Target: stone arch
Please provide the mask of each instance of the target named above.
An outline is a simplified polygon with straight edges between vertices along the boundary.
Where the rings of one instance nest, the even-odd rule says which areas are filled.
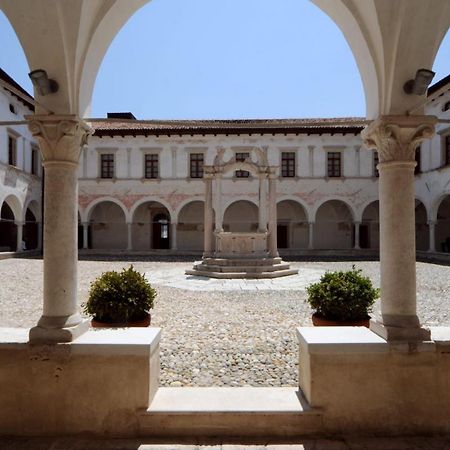
[[[132,222],[132,246],[134,250],[167,249],[171,248],[171,215],[169,210],[163,202],[155,200],[144,199],[134,205],[131,212]]]
[[[129,221],[130,213],[122,202],[114,197],[110,197],[106,196],[107,197],[101,197],[97,199],[92,202],[85,208],[84,213],[84,217],[82,214],[81,217],[82,221],[88,222],[91,221],[91,216],[94,209],[98,204],[105,202],[110,202],[115,204],[120,207],[125,217],[127,223]]]
[[[104,200],[95,203],[95,205],[89,209],[88,215],[90,224],[91,244],[93,249],[125,249],[127,246],[127,229],[125,212],[119,204],[110,200]]]
[[[311,212],[311,221],[314,222],[317,220],[317,213],[322,206],[323,205],[328,202],[333,201],[340,202],[346,205],[349,210],[353,221],[355,217],[357,217],[354,209],[352,204],[351,204],[345,199],[337,197],[329,197],[316,204],[315,206]]]
[[[278,248],[308,248],[308,243],[309,233],[308,216],[306,208],[299,202],[293,199],[282,199],[277,204],[277,236]]]
[[[129,218],[130,216],[130,222],[134,220],[134,216],[137,209],[142,205],[146,203],[152,203],[150,202],[158,203],[164,207],[167,211],[169,215],[171,223],[172,222],[174,222],[176,218],[176,214],[174,214],[170,205],[163,199],[158,198],[154,197],[145,197],[134,203],[131,208],[130,211]]]
[[[224,231],[237,232],[255,232],[258,228],[258,206],[253,202],[249,200],[237,200],[230,202],[225,209],[224,207],[223,224]]]
[[[203,250],[204,242],[204,201],[200,200],[193,200],[183,205],[178,214],[177,237],[177,248],[180,250]]]
[[[353,247],[354,232],[353,231],[353,214],[349,204],[341,200],[332,199],[324,202],[317,208],[315,216],[314,233],[314,248],[319,249],[349,249]]]
[[[450,194],[447,194],[442,198],[437,207],[436,222],[435,234],[436,244],[436,250],[445,252],[450,253]]]
[[[16,221],[21,221],[24,215],[22,202],[20,201],[18,197],[13,194],[11,194],[6,196],[3,200],[2,204],[6,203],[13,213],[15,222]]]
[[[23,228],[23,240],[25,244],[25,249],[32,250],[38,248],[39,242],[39,235],[40,229],[38,223],[40,221],[41,211],[37,200],[31,200],[24,209]]]
[[[359,243],[361,248],[372,249],[379,249],[380,239],[380,234],[379,227],[380,229],[379,218],[379,200],[373,200],[366,204],[364,208],[361,216],[360,235],[360,241]]]
[[[429,249],[429,234],[428,215],[426,207],[424,203],[416,197],[415,204],[415,223],[416,245],[416,250],[425,251]]]

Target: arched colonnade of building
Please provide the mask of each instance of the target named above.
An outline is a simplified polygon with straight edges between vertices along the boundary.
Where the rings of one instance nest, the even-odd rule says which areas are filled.
[[[166,249],[177,251],[203,251],[204,215],[204,199],[187,200],[174,209],[166,201],[152,198],[140,200],[129,209],[119,200],[106,197],[98,199],[79,212],[79,248],[143,251]],[[277,241],[279,250],[298,250],[379,249],[379,200],[371,200],[361,206],[353,205],[348,200],[326,198],[316,205],[310,205],[291,196],[277,199]],[[450,234],[450,194],[437,199],[427,206],[419,199],[415,200],[416,250],[433,252],[448,251],[446,240]],[[232,199],[223,210],[223,231],[256,231],[258,227],[258,206],[251,198]]]
[[[9,195],[0,202],[0,252],[11,252],[27,250],[35,250],[41,248],[41,209],[37,200],[28,200],[24,206],[16,195]]]

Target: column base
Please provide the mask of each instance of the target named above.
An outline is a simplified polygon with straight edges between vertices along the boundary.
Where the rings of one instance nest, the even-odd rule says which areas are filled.
[[[29,343],[42,343],[52,344],[69,342],[73,341],[83,334],[89,329],[90,321],[82,318],[77,313],[76,315],[67,317],[60,317],[42,316],[38,323],[38,325],[30,329],[29,336]],[[74,323],[74,321],[77,317],[80,320]]]
[[[384,339],[389,342],[396,341],[416,342],[421,341],[431,341],[431,333],[429,329],[425,328],[421,328],[420,325],[415,327],[408,327],[387,325],[379,321],[375,320],[370,320],[370,330]]]

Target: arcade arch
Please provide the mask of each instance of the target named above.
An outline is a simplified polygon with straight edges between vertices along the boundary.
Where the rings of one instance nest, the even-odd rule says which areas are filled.
[[[177,248],[180,250],[203,250],[204,238],[204,201],[193,201],[184,205],[178,214],[177,237]]]
[[[6,199],[1,205],[0,216],[0,251],[15,251],[17,246],[17,226],[15,222],[15,216],[13,210]]]
[[[254,232],[258,230],[258,207],[253,202],[246,200],[239,200],[230,204],[225,210],[223,217],[223,229],[227,232]]]
[[[420,200],[416,199],[415,202],[415,219],[416,241],[416,250],[423,251],[427,251],[429,248],[429,232],[428,217],[426,208],[424,204]]]
[[[345,202],[338,200],[329,200],[320,205],[317,210],[314,227],[314,248],[319,249],[351,249],[353,246],[353,216],[349,206]]]
[[[363,211],[361,224],[360,227],[360,240],[359,244],[362,249],[371,249],[378,250],[380,243],[380,235],[379,212],[379,202],[380,201],[376,200],[367,205]]]
[[[308,248],[309,230],[307,214],[305,208],[299,203],[293,200],[283,200],[277,203],[277,241],[279,249],[289,249]]]
[[[436,250],[439,251],[450,253],[450,193],[441,200],[437,212],[437,217],[435,229],[436,237]]]
[[[90,232],[92,248],[97,249],[125,249],[127,246],[127,229],[125,213],[117,203],[107,200],[98,202],[93,208],[89,210],[88,218],[90,223]]]
[[[132,250],[139,250],[164,249],[170,249],[171,239],[171,216],[169,210],[161,203],[157,201],[145,201],[132,210]]]

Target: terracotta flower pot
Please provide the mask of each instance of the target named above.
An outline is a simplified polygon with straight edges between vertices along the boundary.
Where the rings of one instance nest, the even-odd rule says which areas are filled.
[[[127,322],[117,323],[111,323],[98,321],[94,319],[91,320],[91,326],[94,328],[107,328],[130,327],[149,327],[151,320],[151,316],[149,312],[145,318],[140,320]]]
[[[314,326],[363,326],[369,328],[369,324],[370,318],[368,315],[366,319],[351,321],[341,321],[325,319],[315,313],[312,316],[312,321]]]

